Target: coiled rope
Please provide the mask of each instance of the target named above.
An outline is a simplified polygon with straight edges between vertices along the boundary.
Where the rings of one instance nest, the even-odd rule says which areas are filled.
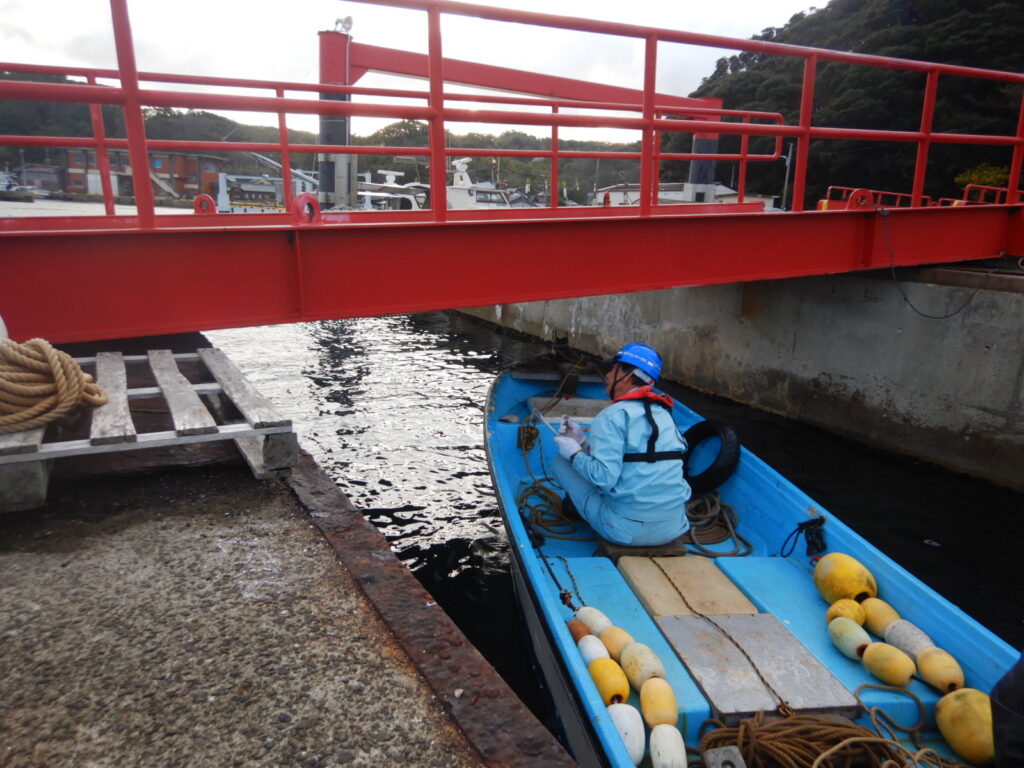
[[[737,746],[748,768],[766,768],[773,765],[782,768],[847,768],[854,765],[875,768],[970,768],[962,762],[945,758],[926,747],[913,752],[897,740],[893,728],[909,733],[916,746],[921,747],[921,729],[925,722],[925,708],[920,699],[907,689],[884,685],[866,684],[856,688],[855,695],[862,709],[868,714],[875,731],[857,724],[813,715],[794,715],[783,719],[767,720],[764,713],[760,712],[730,727],[715,719],[706,720],[701,729],[700,753],[723,746]],[[919,717],[914,726],[901,726],[877,707],[868,708],[860,698],[860,691],[869,688],[900,693],[910,696],[918,705]],[[708,726],[715,726],[715,730],[707,731]]]
[[[56,350],[45,340],[37,338],[21,343],[8,339],[0,339],[0,434],[24,431],[61,419],[77,407],[104,405],[108,400],[107,393],[66,353]]]
[[[738,514],[732,506],[722,502],[718,491],[713,491],[691,498],[686,505],[686,512],[690,525],[690,530],[682,537],[683,541],[694,548],[693,554],[711,558],[722,557],[740,557],[750,555],[753,546],[738,531]],[[703,546],[722,542],[731,538],[734,542],[733,549],[727,552],[716,552]]]

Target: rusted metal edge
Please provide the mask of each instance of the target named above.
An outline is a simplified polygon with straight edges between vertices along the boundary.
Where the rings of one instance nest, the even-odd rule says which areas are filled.
[[[351,573],[396,639],[483,762],[488,765],[530,768],[577,765],[552,734],[542,725],[391,550],[383,537],[359,512],[307,452],[300,450],[299,461],[287,483],[307,512],[313,525],[323,534],[341,564]]]

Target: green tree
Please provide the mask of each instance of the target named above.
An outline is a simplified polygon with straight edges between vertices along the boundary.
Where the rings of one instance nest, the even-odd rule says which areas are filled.
[[[1024,70],[1024,46],[1019,45],[1024,28],[1024,3],[995,0],[832,0],[825,9],[794,15],[783,28],[769,28],[753,39],[1018,72]],[[920,124],[925,78],[923,74],[837,63],[818,64],[812,121],[819,126],[916,131]],[[808,202],[823,194],[828,184],[909,192],[917,153],[913,144],[822,140],[811,143],[808,174]],[[721,59],[693,96],[720,96],[727,108],[781,112],[789,125],[798,123],[803,62],[758,54],[743,54]],[[993,80],[942,77],[938,91],[933,129],[937,132],[1014,135],[1023,88]],[[982,163],[999,166],[1008,162],[1009,148],[937,144],[931,146],[925,192],[934,196],[957,195],[957,175]],[[779,193],[785,171],[783,163],[751,164],[748,180],[750,190]],[[664,142],[666,151],[680,151],[690,139],[684,133]],[[738,139],[725,137],[721,143],[723,151],[737,151]]]

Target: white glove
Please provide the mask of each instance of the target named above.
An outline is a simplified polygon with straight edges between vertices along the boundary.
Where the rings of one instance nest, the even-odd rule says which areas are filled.
[[[562,435],[556,435],[553,439],[558,449],[559,455],[570,461],[572,457],[581,450],[580,445],[577,441],[570,437]]]
[[[587,440],[583,430],[580,425],[565,415],[560,430],[560,434],[572,438],[577,444],[581,445]]]

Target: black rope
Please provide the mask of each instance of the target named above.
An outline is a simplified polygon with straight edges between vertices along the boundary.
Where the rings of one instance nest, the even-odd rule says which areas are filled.
[[[908,307],[918,315],[927,319],[940,320],[951,318],[963,311],[972,301],[983,286],[979,285],[962,303],[958,308],[948,313],[940,315],[929,314],[918,309],[913,303],[904,289],[896,274],[896,267],[894,249],[890,235],[889,224],[890,210],[876,206],[875,210],[882,216],[884,238],[890,260],[890,271],[893,282]],[[987,273],[991,274],[992,270]]]
[[[826,544],[823,530],[826,520],[823,515],[817,515],[809,520],[797,524],[796,528],[787,536],[780,550],[780,556],[784,558],[789,557],[795,549],[801,533],[805,538],[806,544],[806,556],[815,557],[825,550]]]

